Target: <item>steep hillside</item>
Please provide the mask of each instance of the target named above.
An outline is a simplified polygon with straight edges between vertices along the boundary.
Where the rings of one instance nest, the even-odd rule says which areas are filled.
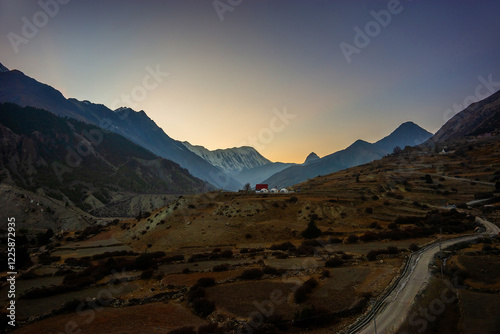
[[[182,143],[171,138],[147,116],[144,111],[137,112],[128,108],[121,108],[113,111],[103,105],[92,103],[88,101],[79,101],[75,99],[67,99],[57,90],[25,75],[16,69],[8,72],[0,72],[0,102],[9,102],[24,106],[30,106],[47,110],[61,116],[68,117],[101,127],[121,135],[161,157],[171,160],[188,169],[193,175],[218,187],[236,190],[242,185],[218,168],[212,165],[186,148]]]
[[[121,136],[78,121],[65,119],[43,110],[4,103],[0,105],[0,132],[3,140],[0,149],[1,182],[14,183],[18,186],[33,191],[42,192],[56,199],[62,200],[86,210],[96,208],[112,202],[118,193],[197,193],[206,190],[206,184],[175,163],[159,157]]]
[[[500,128],[500,91],[483,100],[472,104],[465,109],[454,116],[445,124],[441,128],[428,142],[428,144],[437,143],[442,143],[446,141],[455,140],[466,136],[475,135],[479,135],[487,133],[497,132]]]

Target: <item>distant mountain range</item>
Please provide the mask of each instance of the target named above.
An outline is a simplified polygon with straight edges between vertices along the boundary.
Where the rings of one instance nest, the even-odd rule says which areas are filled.
[[[262,156],[258,151],[251,147],[246,146],[237,148],[225,149],[219,149],[211,151],[202,146],[195,146],[186,141],[183,143],[187,148],[213,165],[220,168],[225,172],[232,176],[234,176],[241,172],[241,171],[258,167],[271,163],[271,161]]]
[[[233,190],[241,189],[242,185],[221,169],[212,165],[202,158],[189,150],[182,143],[171,138],[147,116],[144,111],[137,112],[128,108],[120,108],[114,111],[103,105],[92,103],[88,101],[79,101],[75,99],[67,99],[58,91],[50,86],[41,83],[16,70],[0,72],[0,102],[9,102],[24,106],[30,106],[47,110],[57,115],[71,118],[99,126],[121,135],[161,157],[174,161],[184,168],[188,169],[191,174],[218,187]]]
[[[228,190],[237,190],[242,188],[244,184],[249,183],[253,186],[258,183],[266,183],[273,187],[284,187],[291,186],[311,178],[372,161],[392,152],[395,147],[415,146],[424,142],[429,143],[446,141],[468,135],[490,132],[500,128],[499,119],[500,92],[484,100],[473,104],[446,123],[434,136],[414,123],[408,122],[401,125],[388,136],[374,143],[358,140],[345,149],[321,158],[316,153],[311,153],[302,164],[271,162],[252,147],[213,150],[172,139],[143,111],[138,112],[128,108],[120,108],[112,110],[103,105],[64,97],[59,91],[25,75],[17,70],[10,71],[0,63],[0,103],[4,102],[44,109],[56,115],[80,121],[88,125],[98,126],[124,137],[152,153],[151,160],[154,155],[170,160],[186,169],[194,176],[214,186]],[[193,186],[190,191],[201,191],[198,181],[192,177]],[[174,182],[169,189],[178,189]],[[3,123],[5,134],[8,129]]]
[[[326,175],[344,169],[373,161],[380,158],[389,153],[391,153],[396,146],[403,148],[406,146],[414,146],[422,143],[432,137],[432,133],[425,130],[412,122],[406,122],[401,125],[393,132],[388,136],[374,143],[369,143],[362,140],[358,140],[345,149],[321,158],[316,158],[315,155],[310,155],[302,165],[294,165],[279,172],[263,181],[273,187],[288,187],[305,181],[319,175]]]
[[[120,135],[100,129],[96,126],[75,120],[59,117],[47,111],[30,107],[23,107],[10,103],[0,103],[0,133],[2,140],[0,147],[0,180],[34,192],[44,193],[51,197],[80,207],[85,210],[95,209],[113,201],[125,194],[133,193],[174,194],[197,193],[209,190],[206,183],[192,176],[188,171],[172,161],[161,158]]]

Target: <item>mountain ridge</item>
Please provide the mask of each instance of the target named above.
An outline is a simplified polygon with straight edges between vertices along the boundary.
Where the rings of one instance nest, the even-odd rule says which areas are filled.
[[[95,104],[88,101],[81,101],[71,98],[67,99],[56,89],[48,85],[41,83],[17,70],[5,72],[0,72],[0,102],[11,102],[24,107],[29,106],[47,110],[59,116],[72,118],[86,123],[93,124],[121,135],[161,157],[171,160],[188,169],[194,176],[211,183],[218,187],[233,190],[240,189],[242,185],[219,168],[212,165],[185,147],[182,143],[171,138],[143,111],[137,112],[129,108],[120,108],[114,111],[101,104]]]
[[[359,139],[343,150],[338,151],[317,160],[306,165],[300,165],[292,166],[279,172],[262,182],[274,187],[288,187],[305,181],[316,176],[329,174],[344,169],[373,161],[381,158],[388,153],[392,153],[392,149],[397,146],[404,147],[408,145],[416,145],[415,140],[419,145],[433,135],[412,122],[405,122],[387,136],[376,142],[372,143]],[[415,136],[408,136],[407,132],[411,132]]]
[[[234,176],[244,170],[262,166],[272,162],[260,154],[255,148],[247,146],[237,147],[225,149],[208,150],[208,149],[200,145],[193,145],[186,141],[182,142],[187,148],[213,165],[222,169],[222,170],[230,175]]]

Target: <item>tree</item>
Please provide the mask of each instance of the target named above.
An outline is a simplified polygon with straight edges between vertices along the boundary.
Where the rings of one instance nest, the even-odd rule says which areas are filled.
[[[39,246],[43,246],[48,244],[50,243],[50,239],[54,236],[54,234],[53,230],[49,228],[46,232],[42,232],[37,234],[36,236],[37,242]]]
[[[395,148],[394,146],[393,153],[393,154],[398,155],[403,151],[400,146],[396,146]]]
[[[425,175],[425,180],[427,184],[432,184],[433,182],[432,177],[428,174]]]
[[[322,232],[321,231],[317,226],[314,219],[311,218],[310,222],[308,224],[307,228],[301,233],[302,237],[306,238],[307,239],[312,239],[316,238],[320,236]]]
[[[252,189],[250,183],[246,183],[244,186],[243,190],[248,194]]]

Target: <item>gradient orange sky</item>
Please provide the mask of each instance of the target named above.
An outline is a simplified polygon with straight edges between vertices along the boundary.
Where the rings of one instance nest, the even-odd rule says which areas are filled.
[[[446,121],[445,112],[474,93],[481,77],[491,76],[500,82],[500,24],[497,15],[500,9],[499,1],[482,1],[480,6],[471,1],[442,1],[438,3],[401,1],[402,12],[392,16],[391,21],[348,64],[339,46],[341,42],[354,43],[355,26],[363,27],[373,19],[369,11],[385,10],[389,1],[340,1],[246,0],[224,14],[224,21],[220,21],[212,1],[118,1],[74,0],[60,7],[58,13],[26,44],[20,45],[17,55],[6,37],[9,32],[21,34],[23,16],[31,20],[41,8],[36,1],[2,0],[0,4],[0,28],[3,33],[0,42],[0,62],[11,69],[18,68],[26,74],[59,90],[66,96],[112,106],[115,99],[141,85],[149,67],[157,67],[170,75],[133,108],[142,109],[172,138],[213,149],[239,146],[267,131],[274,116],[273,110],[286,110],[295,117],[268,142],[259,142],[259,152],[272,161],[302,162],[311,151],[323,156],[344,148],[359,138],[373,142],[387,135],[403,122],[411,120],[433,133]]]

